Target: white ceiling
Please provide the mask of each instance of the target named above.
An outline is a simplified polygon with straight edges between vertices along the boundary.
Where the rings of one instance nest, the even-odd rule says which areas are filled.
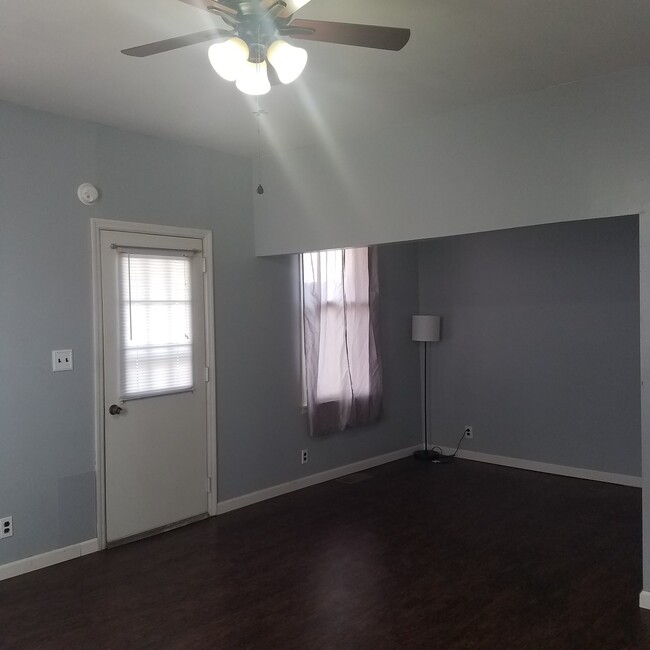
[[[650,2],[644,0],[313,0],[296,14],[302,18],[409,27],[412,39],[400,53],[295,40],[309,51],[309,61],[301,79],[288,86],[277,86],[259,101],[268,114],[261,118],[265,147],[295,148],[323,138],[346,136],[511,95],[650,64]],[[207,43],[141,59],[121,55],[120,49],[224,25],[208,13],[174,0],[2,0],[0,7],[0,98],[35,108],[245,155],[257,154],[255,102],[215,75],[207,60]]]

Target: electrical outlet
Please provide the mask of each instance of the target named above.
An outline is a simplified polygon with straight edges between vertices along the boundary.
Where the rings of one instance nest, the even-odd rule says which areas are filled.
[[[0,519],[0,539],[13,536],[13,520],[12,516],[11,516]]]
[[[308,462],[308,451],[307,449],[303,449],[301,453],[301,463],[304,464]]]
[[[467,439],[473,439],[473,427],[469,425],[466,425],[464,429],[464,437]]]
[[[73,366],[72,349],[66,350],[56,350],[52,351],[52,370],[55,372],[73,370]]]

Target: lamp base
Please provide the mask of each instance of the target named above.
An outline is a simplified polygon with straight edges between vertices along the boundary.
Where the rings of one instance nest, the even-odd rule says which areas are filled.
[[[416,450],[413,455],[415,459],[423,461],[432,462],[441,462],[442,454],[438,452],[433,450],[424,449],[422,450]]]

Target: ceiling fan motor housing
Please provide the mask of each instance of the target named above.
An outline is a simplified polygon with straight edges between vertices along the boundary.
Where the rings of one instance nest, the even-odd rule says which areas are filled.
[[[264,57],[266,49],[270,43],[278,38],[278,30],[274,21],[262,18],[261,20],[256,16],[246,17],[239,23],[235,29],[237,35],[247,43],[251,51],[251,60],[259,60],[252,57],[258,55]]]

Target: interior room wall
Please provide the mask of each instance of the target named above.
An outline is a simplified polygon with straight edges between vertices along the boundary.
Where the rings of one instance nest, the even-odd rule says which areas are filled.
[[[0,516],[13,516],[14,536],[0,540],[0,564],[95,537],[94,526],[95,511],[92,364],[92,332],[89,228],[83,206],[76,198],[76,189],[81,182],[95,180],[95,131],[93,126],[0,104],[0,369]],[[73,348],[74,371],[51,373],[51,350]]]
[[[430,436],[435,443],[455,447],[466,424],[474,427],[474,439],[463,441],[463,449],[516,458],[640,477],[641,473],[641,436],[639,342],[639,294],[638,217],[632,216],[530,227],[439,239],[419,244],[420,310],[443,315],[442,341],[431,345]]]
[[[650,600],[650,537],[650,219],[646,216],[639,215],[639,222],[640,314],[640,334],[641,414],[642,436],[641,454],[642,458],[643,526],[644,551],[643,556],[643,582],[645,594],[641,594],[640,604],[647,607]]]
[[[386,417],[379,425],[315,441],[309,438],[300,403],[298,340],[298,269],[296,256],[256,258],[254,252],[251,164],[246,159],[40,112],[0,102],[0,334],[0,516],[13,515],[15,535],[0,542],[0,565],[95,537],[92,303],[90,236],[90,217],[209,229],[213,230],[217,375],[218,477],[219,500],[235,497],[318,472],[411,446],[420,440],[416,393],[405,385],[411,375],[417,383],[417,355],[408,337],[409,317],[417,305],[417,262],[414,250],[388,247],[380,253],[380,272],[383,280],[382,333],[386,367]],[[74,371],[51,373],[51,349],[73,348]],[[86,180],[99,186],[101,198],[94,207],[83,206],[75,197],[78,185]],[[300,449],[310,448],[309,464],[300,465]]]
[[[334,133],[326,140],[290,153],[275,151],[263,161],[265,194],[255,198],[257,254],[264,255],[330,248],[345,245],[406,241],[546,223],[641,213],[650,203],[650,131],[647,117],[650,110],[650,67],[638,69],[507,98],[478,106],[412,122],[392,124],[390,128],[339,140]]]

